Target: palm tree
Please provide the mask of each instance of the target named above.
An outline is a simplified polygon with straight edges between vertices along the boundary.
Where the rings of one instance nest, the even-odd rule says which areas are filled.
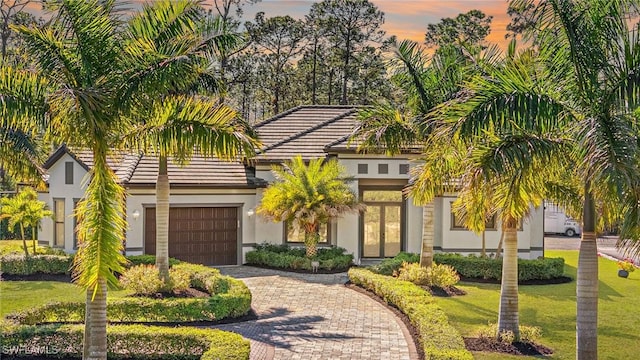
[[[475,78],[468,87],[472,95],[465,105],[447,116],[461,133],[478,134],[489,129],[540,131],[544,132],[554,128],[572,138],[573,152],[563,152],[573,157],[573,169],[563,168],[567,172],[575,171],[582,180],[583,227],[578,268],[577,291],[577,359],[597,359],[598,278],[596,236],[596,204],[601,201],[618,201],[626,206],[622,219],[621,238],[637,239],[640,220],[637,197],[637,177],[638,132],[634,114],[639,98],[640,42],[636,32],[629,29],[628,23],[637,13],[638,1],[583,0],[579,1],[546,0],[539,3],[537,10],[538,30],[534,35],[542,57],[532,73],[517,67],[507,68],[494,74],[492,78]]]
[[[210,102],[221,103],[202,96],[179,96],[175,94],[216,92],[221,84],[213,71],[211,62],[219,52],[236,47],[241,40],[239,36],[226,32],[221,23],[202,16],[196,3],[183,2],[182,6],[166,7],[164,11],[169,18],[175,17],[186,21],[177,21],[170,25],[170,38],[164,30],[155,26],[155,17],[151,16],[158,8],[144,4],[142,13],[130,20],[130,33],[135,38],[144,38],[155,51],[147,50],[136,64],[141,72],[156,65],[152,59],[182,59],[173,65],[173,71],[181,73],[185,76],[180,82],[171,81],[163,86],[174,86],[170,95],[150,99],[149,112],[144,122],[135,127],[124,137],[129,146],[158,155],[159,168],[156,184],[156,263],[160,276],[166,283],[169,279],[169,210],[170,184],[167,168],[170,155],[181,165],[186,164],[196,151],[203,156],[215,156],[228,160],[237,159],[240,154],[251,156],[258,145],[254,130],[230,108],[222,104],[217,107],[211,107]]]
[[[106,306],[107,288],[118,285],[115,273],[123,271],[122,242],[126,228],[124,213],[124,190],[106,161],[114,149],[121,149],[127,145],[126,136],[145,126],[150,133],[163,133],[151,123],[143,124],[150,114],[166,113],[165,120],[199,119],[199,123],[217,126],[227,116],[212,116],[220,108],[216,103],[173,95],[175,90],[192,86],[200,68],[199,62],[177,50],[170,55],[152,51],[152,38],[163,38],[159,43],[178,48],[183,44],[171,40],[177,29],[191,28],[195,32],[184,34],[185,48],[191,45],[190,36],[196,36],[197,22],[204,12],[194,1],[161,1],[145,8],[140,16],[125,24],[122,20],[123,12],[113,1],[58,0],[46,3],[54,13],[51,21],[40,27],[16,27],[36,65],[36,72],[16,72],[9,68],[0,68],[0,113],[6,123],[24,129],[37,123],[46,124],[47,136],[74,147],[91,149],[94,162],[85,196],[78,204],[75,214],[78,218],[79,249],[74,261],[74,280],[86,289],[87,303],[83,359],[106,359]],[[147,16],[152,20],[136,21]],[[174,127],[174,132],[182,131]]]
[[[378,103],[373,107],[360,110],[357,125],[352,135],[352,141],[359,142],[358,147],[359,151],[383,151],[388,155],[396,155],[410,147],[421,145],[425,151],[422,159],[423,163],[413,174],[431,173],[431,178],[424,177],[419,187],[421,191],[412,191],[414,202],[423,206],[423,226],[420,264],[425,267],[431,266],[433,259],[434,225],[434,209],[433,198],[448,191],[455,191],[455,185],[449,180],[459,172],[459,153],[447,143],[433,138],[432,133],[434,124],[428,120],[428,114],[438,105],[458,96],[465,79],[484,68],[486,62],[490,63],[496,51],[493,47],[482,53],[470,51],[458,45],[443,46],[431,57],[415,42],[406,40],[394,46],[393,57],[389,65],[394,72],[392,79],[405,94],[407,106]],[[433,147],[438,147],[449,155],[444,157],[434,157],[429,154],[440,153]]]
[[[358,203],[357,196],[349,186],[343,167],[335,160],[312,159],[307,166],[300,155],[280,167],[272,167],[277,181],[273,183],[265,190],[261,204],[256,208],[257,213],[275,222],[285,221],[305,233],[306,257],[313,258],[317,252],[316,246],[319,240],[319,230],[321,224],[326,224],[329,220],[350,212],[357,212],[363,209],[362,204]]]
[[[53,213],[46,209],[46,203],[38,200],[37,193],[31,188],[27,187],[21,190],[13,197],[6,197],[0,198],[0,219],[8,219],[8,225],[10,230],[14,232],[16,227],[19,227],[21,236],[23,243],[23,248],[25,256],[29,256],[26,240],[25,231],[25,227],[30,227],[32,236],[32,246],[33,254],[36,255],[36,233],[41,220],[45,217],[50,217]]]

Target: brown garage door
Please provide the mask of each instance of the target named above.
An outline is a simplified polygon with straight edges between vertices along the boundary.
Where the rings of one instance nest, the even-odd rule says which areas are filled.
[[[170,211],[169,230],[169,256],[188,262],[207,265],[237,265],[237,208],[203,207],[171,207]],[[145,253],[155,255],[156,249],[155,208],[145,208]]]

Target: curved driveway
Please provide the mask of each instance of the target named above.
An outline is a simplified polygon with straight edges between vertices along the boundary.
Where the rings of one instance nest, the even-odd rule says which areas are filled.
[[[345,287],[346,274],[299,274],[241,266],[221,268],[222,273],[244,280],[253,293],[252,307],[258,316],[258,320],[215,326],[221,329],[240,333],[251,341],[251,359],[303,359],[307,360],[322,359],[369,359],[410,360],[417,359],[415,347],[403,323],[389,310],[367,296]]]

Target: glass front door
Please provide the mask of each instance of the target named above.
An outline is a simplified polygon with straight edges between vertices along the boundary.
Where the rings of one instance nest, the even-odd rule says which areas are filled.
[[[392,257],[398,254],[402,249],[403,223],[403,200],[401,191],[377,191],[365,190],[363,193],[363,199],[367,207],[366,211],[362,217],[363,233],[362,246],[362,255],[366,258],[371,258]]]

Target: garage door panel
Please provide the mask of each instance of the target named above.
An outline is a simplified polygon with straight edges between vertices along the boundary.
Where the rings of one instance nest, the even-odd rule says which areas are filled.
[[[169,232],[169,255],[184,261],[209,265],[235,265],[237,261],[237,208],[193,207],[174,207],[170,209]],[[156,250],[155,241],[156,237],[155,230],[155,208],[145,208],[145,253],[154,255]]]

